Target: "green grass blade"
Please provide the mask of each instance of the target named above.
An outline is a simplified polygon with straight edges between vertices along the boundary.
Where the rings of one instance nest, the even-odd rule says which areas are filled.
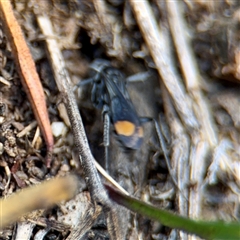
[[[141,201],[128,196],[122,194],[118,192],[111,187],[107,186],[109,193],[110,198],[119,204],[127,208],[132,211],[143,215],[151,219],[161,222],[162,224],[171,228],[182,230],[188,233],[193,234],[205,239],[224,239],[229,240],[240,239],[240,223],[226,223],[222,221],[209,222],[205,221],[198,221],[192,220],[188,218],[177,215],[170,211],[159,209],[149,204],[147,204]]]

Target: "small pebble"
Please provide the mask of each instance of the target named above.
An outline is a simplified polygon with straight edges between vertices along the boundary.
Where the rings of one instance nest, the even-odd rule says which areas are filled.
[[[67,128],[66,125],[62,122],[53,122],[51,125],[53,136],[54,134],[54,137],[64,136],[67,132]]]

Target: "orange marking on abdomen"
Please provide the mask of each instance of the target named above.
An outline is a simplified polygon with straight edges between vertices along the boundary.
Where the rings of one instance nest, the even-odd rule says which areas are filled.
[[[117,134],[126,136],[130,136],[134,134],[135,130],[135,126],[132,122],[126,121],[117,121],[114,125],[115,129],[117,133]]]

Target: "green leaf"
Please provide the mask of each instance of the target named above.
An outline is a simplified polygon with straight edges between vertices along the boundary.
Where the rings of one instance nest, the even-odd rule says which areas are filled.
[[[225,239],[227,240],[240,239],[240,225],[238,222],[228,223],[221,221],[196,221],[176,214],[170,211],[160,209],[151,205],[131,197],[122,194],[110,187],[106,185],[109,195],[112,200],[134,212],[141,214],[149,218],[160,222],[164,225],[168,227],[181,230],[191,234],[194,234],[202,238],[207,239]]]

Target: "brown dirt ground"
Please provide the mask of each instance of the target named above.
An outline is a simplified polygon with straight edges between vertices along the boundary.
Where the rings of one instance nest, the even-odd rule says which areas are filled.
[[[239,15],[240,9],[238,1],[183,1],[185,17],[192,40],[192,45],[201,75],[201,89],[208,101],[210,114],[216,127],[216,131],[222,144],[222,152],[226,148],[228,158],[224,159],[216,155],[213,149],[208,153],[204,186],[204,197],[201,208],[203,219],[239,220],[240,215],[239,200],[239,157],[240,149],[239,145],[240,115],[239,107],[240,101],[240,77],[236,75],[236,56],[239,49]],[[88,77],[88,66],[96,57],[110,60],[112,64],[122,70],[126,76],[136,73],[151,70],[153,76],[144,82],[130,83],[128,89],[139,116],[148,116],[156,118],[161,114],[162,126],[167,141],[169,156],[171,156],[171,147],[175,140],[169,129],[171,124],[166,117],[162,97],[157,71],[127,1],[107,1],[106,19],[111,20],[110,29],[99,27],[99,21],[93,5],[90,1],[40,1],[44,11],[51,20],[60,45],[73,86],[83,79]],[[0,129],[0,193],[2,198],[18,190],[52,177],[65,175],[69,172],[77,172],[83,178],[81,167],[74,151],[74,142],[70,128],[66,126],[67,130],[62,136],[55,138],[54,155],[51,170],[46,169],[44,158],[46,151],[44,140],[40,134],[33,145],[33,140],[36,133],[36,124],[25,136],[17,137],[18,133],[35,120],[31,106],[21,84],[4,30],[1,28],[0,43],[0,74],[9,84],[0,83]],[[111,128],[110,164],[111,174],[130,194],[163,208],[178,211],[178,206],[175,200],[176,192],[167,168],[162,152],[159,148],[151,122],[144,125],[144,145],[136,152],[126,151],[120,146]],[[63,122],[58,106],[59,96],[45,47],[44,37],[37,24],[34,11],[35,3],[30,1],[12,1],[16,16],[22,28],[36,64],[44,89],[51,122]],[[94,157],[103,165],[102,131],[103,127],[101,111],[95,109],[90,100],[90,88],[84,87],[80,89],[74,89],[88,138]],[[122,210],[122,223],[126,229],[127,239],[167,239],[172,231],[162,225]],[[52,220],[53,224],[66,226],[63,217],[69,210],[65,204],[25,217],[25,221],[34,220],[30,239],[34,239],[39,231],[46,229],[40,222]],[[84,239],[108,239],[105,219],[101,216]],[[57,230],[49,225],[43,239],[66,239],[69,233],[68,227]],[[166,14],[164,3],[156,4],[156,0],[150,2],[156,18],[168,29]],[[19,225],[15,223],[0,232],[0,239],[13,239]],[[82,181],[80,193],[83,199],[88,193],[86,183]],[[173,43],[171,43],[179,76],[182,76]],[[6,172],[7,167],[11,173],[10,183]],[[71,219],[68,224],[73,224]],[[211,165],[215,161],[216,165]]]

